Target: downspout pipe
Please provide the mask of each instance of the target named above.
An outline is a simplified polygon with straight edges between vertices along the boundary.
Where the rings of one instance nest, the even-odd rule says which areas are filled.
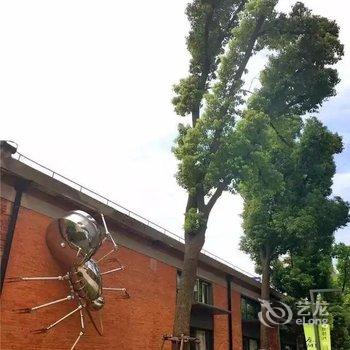
[[[3,285],[5,277],[10,253],[17,220],[21,203],[22,195],[29,185],[29,181],[22,179],[17,179],[14,186],[16,193],[11,213],[8,227],[5,238],[5,243],[3,253],[1,260],[1,272],[0,289],[0,293],[2,293]],[[0,160],[1,164],[11,160],[11,156],[16,153],[17,149],[17,145],[13,142],[5,140],[0,140]]]
[[[232,318],[232,279],[230,275],[228,275],[226,276],[227,288],[227,301],[228,309],[230,312],[228,315],[228,331],[229,335],[228,342],[229,347],[228,348],[229,350],[233,350],[233,337]]]
[[[14,233],[21,204],[22,196],[24,192],[28,187],[29,181],[21,179],[17,179],[15,186],[16,194],[11,213],[7,233],[6,233],[4,249],[1,261],[1,280],[0,291],[2,294],[3,285],[5,277],[11,249]]]

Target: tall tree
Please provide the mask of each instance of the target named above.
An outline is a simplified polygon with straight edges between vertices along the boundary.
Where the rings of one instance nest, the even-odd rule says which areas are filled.
[[[173,335],[188,334],[194,284],[196,279],[198,256],[203,246],[210,212],[223,191],[236,191],[239,183],[242,194],[253,182],[239,180],[257,174],[280,187],[278,173],[270,173],[269,158],[264,157],[261,148],[272,143],[268,140],[271,135],[275,143],[286,145],[297,137],[302,123],[299,116],[307,112],[316,110],[325,97],[333,95],[338,78],[335,70],[324,67],[336,62],[342,54],[342,47],[338,41],[338,26],[321,17],[313,16],[304,6],[298,3],[289,16],[275,13],[276,0],[222,1],[197,1],[190,4],[187,10],[191,28],[187,43],[191,54],[190,75],[175,86],[176,95],[173,101],[177,114],[185,116],[191,114],[191,125],[179,125],[179,134],[174,152],[179,162],[177,177],[178,182],[188,193],[184,224],[185,238],[185,251],[182,275],[178,292]],[[264,48],[269,48],[273,53],[261,78],[262,88],[252,96],[245,111],[243,80],[249,60],[253,54]],[[242,121],[236,128],[236,118],[242,116]]]
[[[337,72],[329,66],[337,62],[342,55],[343,49],[338,39],[339,30],[336,24],[322,17],[312,15],[301,3],[297,3],[288,17],[283,14],[277,17],[263,40],[266,46],[275,51],[261,75],[261,88],[251,97],[241,122],[246,138],[246,144],[256,148],[256,144],[260,143],[260,151],[250,152],[251,161],[246,164],[238,189],[244,200],[244,235],[241,246],[255,261],[262,275],[262,299],[269,301],[271,264],[280,256],[297,246],[308,236],[317,240],[317,211],[321,209],[325,212],[332,209],[337,210],[343,203],[327,199],[331,192],[332,177],[335,171],[333,155],[343,150],[339,136],[331,133],[314,118],[309,119],[304,126],[301,118],[305,113],[317,111],[324,99],[335,94],[334,87],[338,81]],[[261,347],[269,350],[269,341],[268,328],[261,323]],[[330,223],[327,233],[323,238],[332,244],[334,230],[342,224],[338,221],[334,224]]]
[[[307,121],[299,138],[293,141],[284,134],[284,138],[288,145],[272,134],[268,138],[269,143],[265,144],[255,162],[253,169],[249,169],[247,180],[242,180],[240,192],[244,199],[243,227],[244,231],[241,246],[255,261],[259,270],[262,274],[262,286],[261,299],[270,300],[270,279],[271,267],[276,268],[278,258],[282,255],[289,254],[290,260],[285,258],[281,267],[286,268],[286,261],[290,262],[295,275],[291,274],[280,283],[285,283],[283,293],[290,284],[298,284],[301,292],[308,292],[312,287],[321,286],[329,287],[330,283],[332,245],[334,238],[334,230],[347,223],[349,206],[339,198],[332,199],[328,198],[332,174],[327,175],[327,167],[333,168],[332,155],[340,151],[339,137],[326,130],[315,118]],[[268,329],[261,323],[261,347],[269,350],[268,335]],[[313,165],[306,153],[313,152],[317,150],[319,158]],[[295,260],[295,256],[290,252],[309,251],[309,256],[305,255],[303,260],[300,256]],[[311,280],[308,274],[310,270],[319,272],[315,276],[315,280]],[[311,174],[317,175],[313,180]]]
[[[174,325],[174,335],[189,334],[190,318],[197,267],[198,257],[203,246],[210,212],[223,191],[232,189],[237,167],[228,156],[228,143],[234,131],[235,120],[239,106],[242,102],[242,78],[246,70],[249,59],[258,48],[257,40],[267,23],[273,19],[276,0],[259,0],[239,1],[235,0],[207,1],[194,0],[186,10],[192,27],[187,42],[191,54],[190,75],[175,86],[176,96],[173,101],[177,114],[185,116],[191,113],[192,121],[191,125],[180,125],[178,137],[174,152],[179,162],[177,177],[178,182],[188,193],[184,224],[185,238],[185,250],[183,268],[178,292]]]

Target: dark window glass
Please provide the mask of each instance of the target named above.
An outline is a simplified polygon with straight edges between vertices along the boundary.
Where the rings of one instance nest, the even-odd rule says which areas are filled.
[[[258,314],[260,311],[260,303],[254,300],[245,297],[241,297],[241,307],[242,319],[245,320],[257,320],[258,318]]]
[[[295,350],[296,348],[296,347],[292,345],[288,345],[282,344],[281,349],[284,350]]]
[[[243,339],[243,350],[258,350],[259,348],[259,341],[257,339],[245,337]]]

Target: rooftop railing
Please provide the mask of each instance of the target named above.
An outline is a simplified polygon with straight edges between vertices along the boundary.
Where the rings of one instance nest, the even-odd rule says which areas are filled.
[[[148,226],[153,228],[162,233],[184,244],[184,238],[179,235],[172,232],[167,229],[127,208],[104,196],[64,176],[41,164],[18,152],[14,156],[15,159],[61,182],[80,192],[85,194],[104,204],[113,208],[139,221]],[[224,259],[202,248],[202,253],[207,256],[242,273],[256,280],[260,277],[244,270]]]

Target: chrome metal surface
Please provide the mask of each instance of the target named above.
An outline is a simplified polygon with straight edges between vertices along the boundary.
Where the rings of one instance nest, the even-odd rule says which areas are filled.
[[[69,278],[74,292],[85,302],[87,307],[91,310],[100,310],[104,304],[104,300],[102,296],[102,282],[101,273],[97,264],[91,257],[94,255],[101,245],[105,237],[94,218],[84,211],[77,210],[70,212],[65,216],[54,221],[48,226],[46,237],[47,244],[52,254],[64,270],[70,271]]]
[[[105,240],[109,239],[112,243],[113,247],[112,251],[104,255],[97,261],[101,261],[111,254],[117,252],[117,245],[113,237],[109,232],[103,215],[101,215],[106,232],[102,233],[96,221],[88,214],[82,211],[72,211],[62,218],[53,221],[49,226],[46,233],[46,238],[47,244],[52,254],[66,273],[65,275],[44,277],[37,276],[25,277],[11,277],[7,279],[8,282],[53,281],[57,280],[69,283],[70,294],[66,297],[54,300],[32,307],[28,307],[15,310],[19,313],[27,313],[62,303],[66,301],[75,301],[78,306],[76,308],[45,328],[41,328],[33,331],[35,333],[45,333],[74,314],[79,311],[80,315],[81,327],[80,331],[70,350],[74,350],[84,333],[85,328],[84,323],[84,318],[82,310],[85,310],[98,334],[102,336],[103,330],[101,311],[105,303],[102,293],[103,289],[113,291],[122,292],[126,298],[131,297],[125,288],[102,288],[102,275],[110,274],[124,269],[117,258],[113,259],[109,259],[109,262],[117,262],[119,266],[102,273],[99,268],[98,263],[91,258],[93,256]],[[93,315],[97,315],[100,325],[99,327]]]
[[[78,295],[81,298],[86,302],[86,306],[93,310],[99,310],[103,307],[104,303],[104,299],[102,296],[102,281],[101,274],[97,263],[91,259],[83,265],[77,267],[73,267],[72,271],[70,274],[70,280],[72,284],[74,290]]]
[[[72,266],[77,266],[85,263],[94,255],[101,245],[105,235],[99,228],[94,218],[85,212],[79,210],[77,211],[72,211],[65,216],[52,222],[47,229],[46,238],[47,244],[53,256],[66,271]]]

